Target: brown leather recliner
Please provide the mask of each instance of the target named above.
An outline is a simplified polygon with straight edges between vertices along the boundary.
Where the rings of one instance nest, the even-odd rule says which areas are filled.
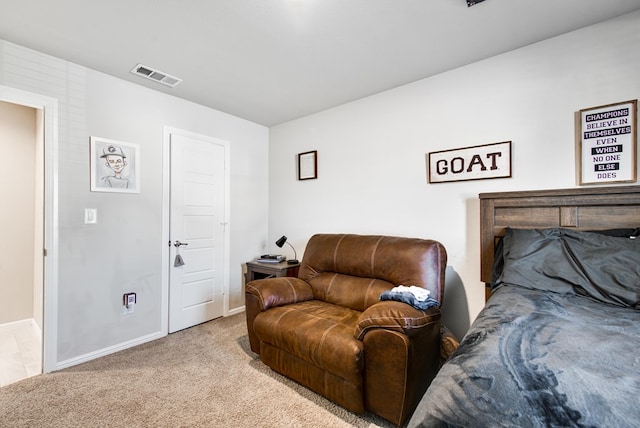
[[[430,290],[432,297],[441,302],[443,295],[447,255],[444,247],[437,241],[410,238],[340,234],[319,234],[313,236],[307,245],[297,278],[285,277],[255,280],[246,285],[246,311],[248,334],[252,351],[260,354],[261,360],[274,370],[296,381],[347,409],[357,413],[371,412],[401,426],[411,415],[439,368],[440,348],[440,310],[436,306],[423,311],[398,301],[379,301],[380,293],[398,285],[416,285]]]

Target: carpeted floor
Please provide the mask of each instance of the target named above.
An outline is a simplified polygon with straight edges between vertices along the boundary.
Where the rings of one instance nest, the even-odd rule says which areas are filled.
[[[167,337],[57,372],[37,376],[0,388],[0,427],[16,427],[311,427],[378,427],[389,428],[393,425],[371,414],[360,416],[340,408],[322,397],[270,370],[249,349],[244,313],[227,318],[222,318],[172,334]]]

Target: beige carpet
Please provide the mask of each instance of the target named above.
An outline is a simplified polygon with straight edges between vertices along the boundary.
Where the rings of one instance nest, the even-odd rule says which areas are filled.
[[[168,336],[164,338],[57,372],[37,376],[0,388],[0,426],[7,427],[309,427],[390,427],[394,425],[370,414],[360,416],[344,410],[307,389],[270,370],[249,349],[244,313],[230,317],[218,319]]]

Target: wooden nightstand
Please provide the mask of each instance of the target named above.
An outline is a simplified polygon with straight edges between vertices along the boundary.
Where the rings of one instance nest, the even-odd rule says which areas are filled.
[[[300,264],[288,264],[286,261],[278,263],[266,263],[255,261],[246,262],[247,267],[247,271],[245,275],[245,284],[254,280],[275,277],[297,277]]]

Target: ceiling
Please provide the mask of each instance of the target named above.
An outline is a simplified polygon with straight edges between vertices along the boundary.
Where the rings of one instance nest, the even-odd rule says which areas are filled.
[[[101,2],[86,0],[0,0],[0,38],[123,79],[210,107],[263,125],[271,126],[393,88],[639,9],[640,0],[488,0],[468,8],[465,0],[110,0]],[[177,87],[170,88],[129,73],[139,62],[184,80]]]

